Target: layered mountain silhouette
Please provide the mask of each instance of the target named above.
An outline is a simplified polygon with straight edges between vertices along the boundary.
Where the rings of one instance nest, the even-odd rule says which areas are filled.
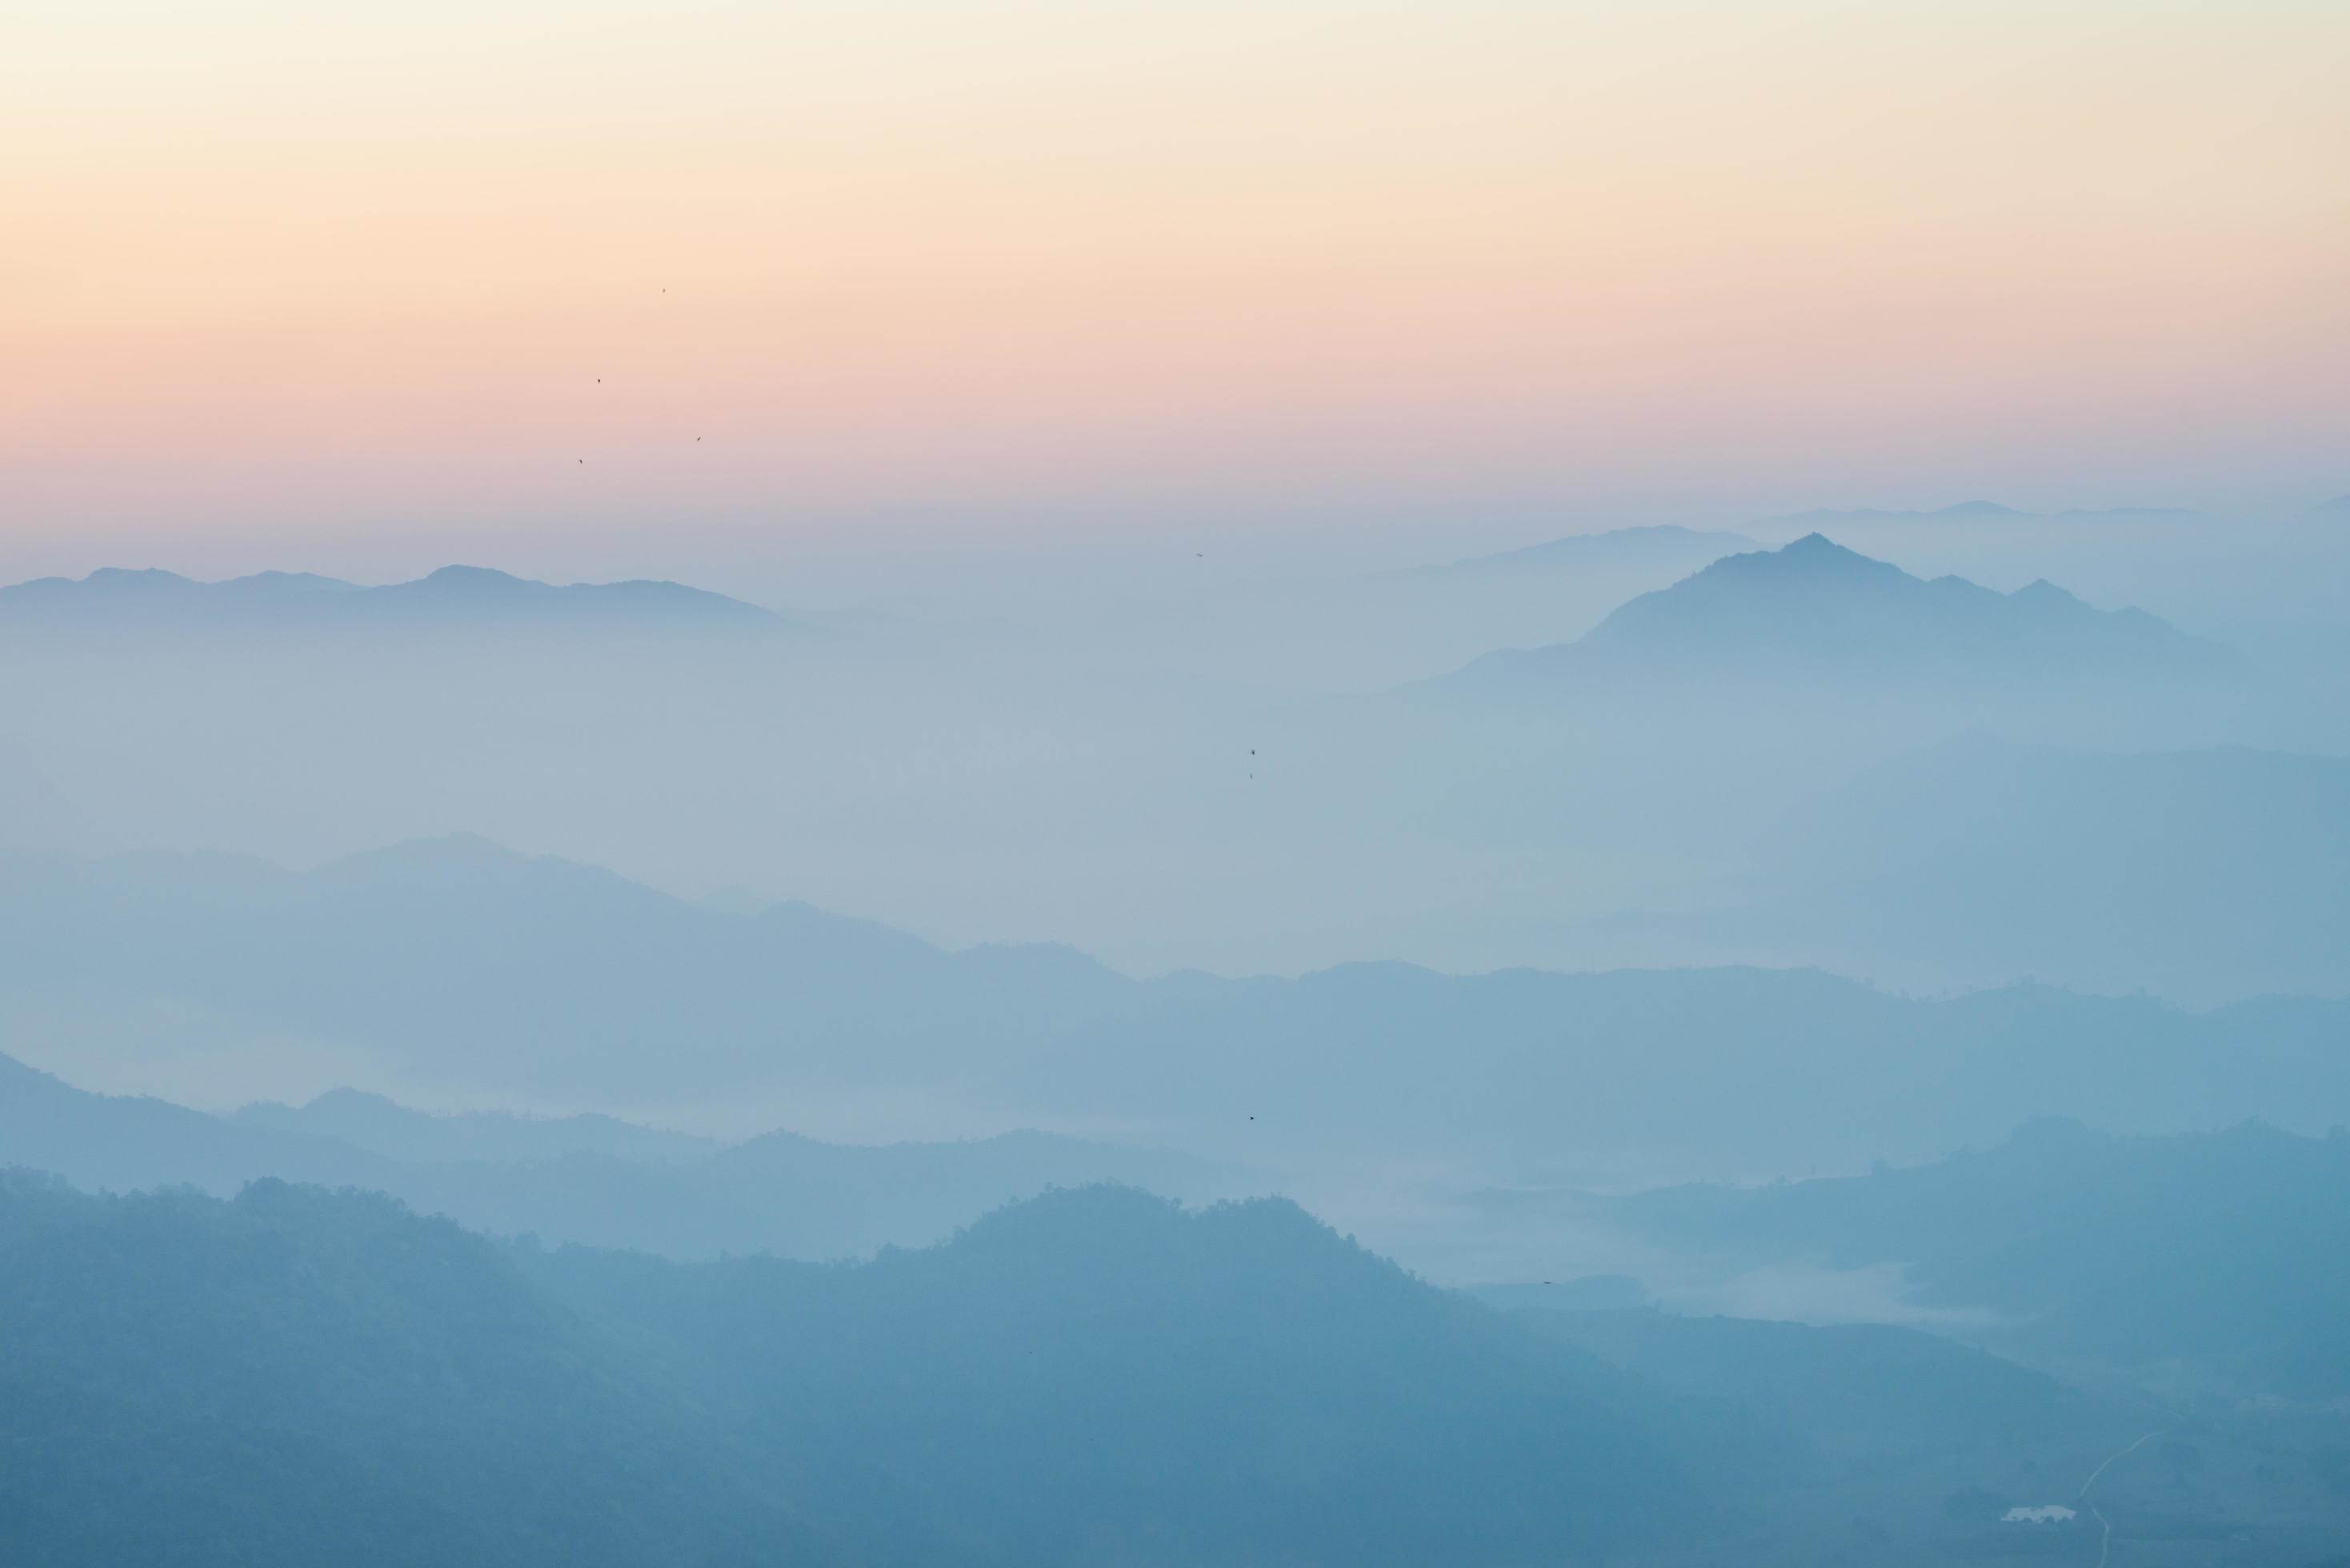
[[[1282,1199],[1185,1209],[1115,1186],[1058,1190],[985,1214],[941,1244],[841,1265],[741,1257],[696,1262],[481,1236],[376,1194],[260,1179],[228,1200],[188,1191],[94,1196],[31,1171],[0,1172],[0,1519],[24,1561],[243,1564],[877,1563],[982,1568],[1044,1563],[1512,1564],[1578,1562],[1980,1562],[2085,1554],[2091,1529],[2002,1525],[2005,1510],[2079,1496],[2086,1477],[2137,1542],[2228,1543],[2253,1562],[2300,1563],[2341,1534],[2339,1413],[2282,1400],[2154,1399],[2120,1388],[2087,1393],[1985,1352],[1902,1328],[1486,1306],[1423,1282]],[[2103,1154],[2094,1134],[2039,1127],[1991,1156],[1846,1181],[1586,1201],[1695,1255],[1726,1220],[1762,1251],[1825,1234],[1868,1256],[1888,1236],[2056,1290],[2062,1309],[2017,1327],[2090,1326],[2092,1356],[2151,1324],[2207,1378],[2234,1372],[2193,1330],[2248,1331],[2305,1354],[2342,1343],[2340,1154],[2262,1134]],[[2226,1226],[2246,1199],[2268,1224]],[[2164,1436],[2136,1465],[2107,1464]]]
[[[1447,680],[1464,686],[1607,685],[1664,680],[1880,682],[1898,680],[2058,682],[2080,679],[2158,680],[2218,672],[2227,667],[2226,652],[2139,610],[2100,611],[2044,580],[2006,595],[1953,576],[1924,580],[1812,533],[1779,549],[1728,556],[1673,586],[1631,599],[1574,644],[1492,655]]]
[[[597,1155],[655,1165],[681,1165],[707,1158],[723,1147],[720,1140],[634,1124],[595,1113],[543,1117],[490,1111],[438,1116],[412,1109],[380,1095],[347,1088],[328,1091],[298,1106],[272,1102],[246,1105],[232,1118],[243,1126],[308,1137],[330,1138],[388,1158],[419,1164],[546,1160],[575,1155]]]
[[[681,1265],[636,1255],[503,1246],[370,1195],[261,1181],[228,1202],[184,1192],[107,1199],[0,1170],[0,1508],[14,1561],[231,1564],[881,1563],[959,1568],[1111,1562],[1507,1565],[1563,1561],[1717,1526],[1737,1490],[1770,1473],[1771,1442],[1724,1445],[1708,1412],[1408,1276],[1283,1202],[1223,1206],[1195,1214],[1135,1191],[1098,1187],[1052,1194],[989,1216],[947,1244],[845,1268],[755,1259]]]
[[[788,904],[754,917],[707,910],[603,871],[462,839],[407,845],[298,875],[234,857],[0,857],[0,998],[51,1066],[120,1047],[152,1060],[191,1017],[226,1036],[306,1040],[483,1085],[512,1103],[671,1100],[775,1086],[920,1086],[983,1110],[996,1126],[1118,1123],[1229,1160],[1332,1151],[1473,1152],[1482,1160],[1636,1155],[1679,1172],[1786,1168],[1792,1160],[1927,1157],[2039,1113],[2091,1114],[2122,1130],[2178,1130],[2229,1116],[2350,1118],[2349,1004],[2324,1001],[2249,1002],[2207,1013],[2029,986],[1936,1002],[1901,998],[1814,971],[1746,969],[1451,976],[1398,964],[1362,964],[1288,979],[1128,978],[1062,948],[941,950],[891,929]],[[240,1131],[349,1136],[390,1155],[420,1156],[419,1135],[333,1102],[315,1112],[259,1114]],[[470,1156],[523,1154],[507,1128],[431,1133]]]
[[[636,580],[602,584],[552,585],[477,566],[450,566],[413,581],[372,587],[314,575],[271,572],[216,582],[202,582],[162,570],[101,569],[79,579],[43,578],[0,588],[0,625],[113,629],[281,630],[291,628],[572,628],[603,630],[737,630],[782,628],[784,618],[737,599],[666,581]]]
[[[148,1097],[95,1095],[0,1055],[0,1164],[50,1170],[88,1188],[118,1190],[186,1186],[231,1196],[250,1180],[273,1178],[387,1192],[419,1209],[499,1234],[535,1234],[548,1241],[627,1247],[682,1258],[761,1252],[823,1260],[936,1241],[994,1207],[1054,1188],[1112,1181],[1195,1200],[1263,1189],[1235,1170],[1167,1151],[1025,1131],[957,1142],[857,1146],[828,1143],[780,1131],[729,1144],[596,1116],[430,1116],[372,1095],[337,1090],[301,1107],[259,1104],[222,1117]]]

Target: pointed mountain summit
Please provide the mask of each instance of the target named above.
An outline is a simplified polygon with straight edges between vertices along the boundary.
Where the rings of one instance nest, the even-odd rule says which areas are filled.
[[[2166,678],[2219,669],[2225,652],[2139,610],[2100,611],[2044,580],[2006,595],[1952,576],[1925,580],[1811,533],[1779,549],[1728,556],[1666,588],[1632,598],[1576,643],[1489,657],[1451,679],[1596,677],[1616,683],[1655,678],[1761,675],[1807,679]]]

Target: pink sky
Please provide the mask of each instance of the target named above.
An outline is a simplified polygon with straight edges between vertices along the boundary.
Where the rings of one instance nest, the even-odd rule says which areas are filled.
[[[1194,516],[1237,523],[1511,511],[1720,515],[1810,504],[1930,504],[1988,493],[2025,504],[2186,504],[2350,489],[2349,7],[2321,4],[1988,5],[1433,4],[1138,6],[1014,4],[186,6],[96,1],[16,25],[0,89],[0,563],[86,564],[234,538],[336,546],[399,531],[757,524],[779,538],[883,513],[1019,533]]]

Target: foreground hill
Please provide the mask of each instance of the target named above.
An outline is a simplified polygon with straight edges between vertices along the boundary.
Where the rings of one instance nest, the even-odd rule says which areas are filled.
[[[118,1199],[89,1199],[16,1173],[0,1176],[0,1430],[11,1459],[0,1470],[0,1507],[13,1561],[31,1563],[699,1563],[761,1552],[807,1559],[811,1542],[770,1476],[745,1476],[681,1400],[633,1368],[575,1314],[525,1284],[498,1249],[444,1222],[418,1220],[387,1199],[260,1183],[231,1204],[184,1195]]]
[[[1113,1189],[1063,1193],[993,1216],[949,1245],[850,1269],[750,1262],[686,1267],[609,1253],[510,1251],[375,1198],[261,1183],[229,1203],[190,1196],[90,1199],[17,1175],[0,1183],[0,1377],[26,1394],[0,1405],[0,1441],[42,1459],[0,1467],[0,1507],[17,1561],[578,1563],[878,1562],[944,1564],[1232,1562],[1506,1563],[1592,1554],[1695,1530],[1729,1483],[1700,1474],[1669,1403],[1357,1250],[1284,1204],[1258,1204],[1191,1214]]]
[[[1064,1191],[988,1216],[944,1245],[843,1267],[751,1259],[685,1265],[630,1254],[494,1243],[377,1197],[260,1182],[230,1202],[188,1194],[99,1199],[17,1171],[0,1174],[0,1509],[11,1563],[816,1563],[1132,1565],[1615,1563],[1623,1568],[2012,1562],[2019,1550],[2093,1553],[2093,1528],[2019,1536],[2002,1511],[2080,1499],[2085,1477],[2137,1558],[2189,1563],[2220,1541],[2247,1568],[2307,1564],[2350,1545],[2332,1453],[2341,1422],[2087,1396],[1986,1355],[1899,1330],[1832,1330],[1646,1314],[1497,1313],[1412,1279],[1279,1201],[1193,1212],[1115,1188]]]

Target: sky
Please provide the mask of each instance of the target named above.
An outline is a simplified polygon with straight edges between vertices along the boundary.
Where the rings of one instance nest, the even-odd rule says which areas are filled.
[[[1475,0],[712,4],[710,0],[346,4],[88,0],[13,14],[0,70],[0,576],[124,563],[403,575],[467,552],[649,566],[730,549],[1096,547],[1180,531],[1239,546],[1271,537],[1435,559],[1620,520],[1714,523],[1815,505],[2305,504],[2350,488],[2349,8],[2329,0],[1920,5]]]

